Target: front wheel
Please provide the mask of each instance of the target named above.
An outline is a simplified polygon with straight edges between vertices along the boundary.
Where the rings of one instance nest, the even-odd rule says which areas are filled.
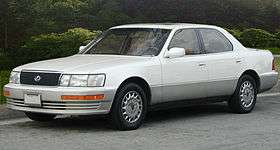
[[[251,76],[247,75],[243,75],[239,80],[234,94],[232,98],[228,101],[228,104],[231,110],[236,113],[250,113],[254,108],[256,103],[257,95],[257,88],[255,80]]]
[[[34,121],[45,122],[55,120],[53,119],[57,116],[56,115],[46,114],[39,113],[25,112],[25,115],[30,119]]]
[[[144,119],[147,111],[147,97],[143,89],[138,85],[133,83],[129,83],[121,88],[117,94],[113,104],[112,106],[111,113],[110,112],[112,122],[115,127],[119,130],[133,130],[139,128],[143,122]]]

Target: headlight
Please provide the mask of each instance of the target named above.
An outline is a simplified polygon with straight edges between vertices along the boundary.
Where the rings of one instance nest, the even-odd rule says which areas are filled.
[[[80,87],[100,87],[104,86],[105,80],[105,75],[103,74],[97,74],[95,75],[62,75],[61,79],[60,80],[60,86]]]
[[[104,86],[105,80],[105,75],[103,74],[99,74],[101,75],[89,75],[88,80],[88,86],[94,86],[92,87],[97,86]]]
[[[12,83],[16,84],[20,84],[20,72],[18,72],[12,71],[10,75],[9,82]]]
[[[69,80],[70,82],[71,75],[63,75],[60,80],[60,86],[69,86]]]
[[[74,87],[78,86],[79,87],[83,86],[87,86],[87,83],[88,75],[72,75],[70,81],[69,86],[73,86]]]

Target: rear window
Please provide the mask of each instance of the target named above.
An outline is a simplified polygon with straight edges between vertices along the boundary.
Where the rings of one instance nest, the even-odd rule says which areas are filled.
[[[230,41],[220,32],[214,29],[201,29],[199,30],[202,36],[203,41],[206,53],[217,53],[231,51],[233,50],[233,47]]]

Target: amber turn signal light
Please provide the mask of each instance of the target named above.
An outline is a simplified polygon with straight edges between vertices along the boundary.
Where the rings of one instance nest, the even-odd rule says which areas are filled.
[[[8,91],[4,90],[3,94],[6,98],[7,97],[11,95],[10,92],[11,91]]]
[[[61,98],[63,100],[101,100],[105,98],[104,94],[100,94],[98,95],[62,95]]]

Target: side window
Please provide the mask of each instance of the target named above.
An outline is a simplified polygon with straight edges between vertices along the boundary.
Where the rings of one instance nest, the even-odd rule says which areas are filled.
[[[232,51],[233,49],[232,44],[230,42],[223,34],[216,30],[212,29],[200,29],[200,33],[201,33],[205,49],[206,53],[217,53],[221,52]]]
[[[175,47],[184,48],[186,52],[186,55],[189,55],[200,54],[200,48],[199,43],[196,32],[194,29],[181,29],[183,30],[178,30],[173,37],[170,43],[169,48],[169,49]]]

